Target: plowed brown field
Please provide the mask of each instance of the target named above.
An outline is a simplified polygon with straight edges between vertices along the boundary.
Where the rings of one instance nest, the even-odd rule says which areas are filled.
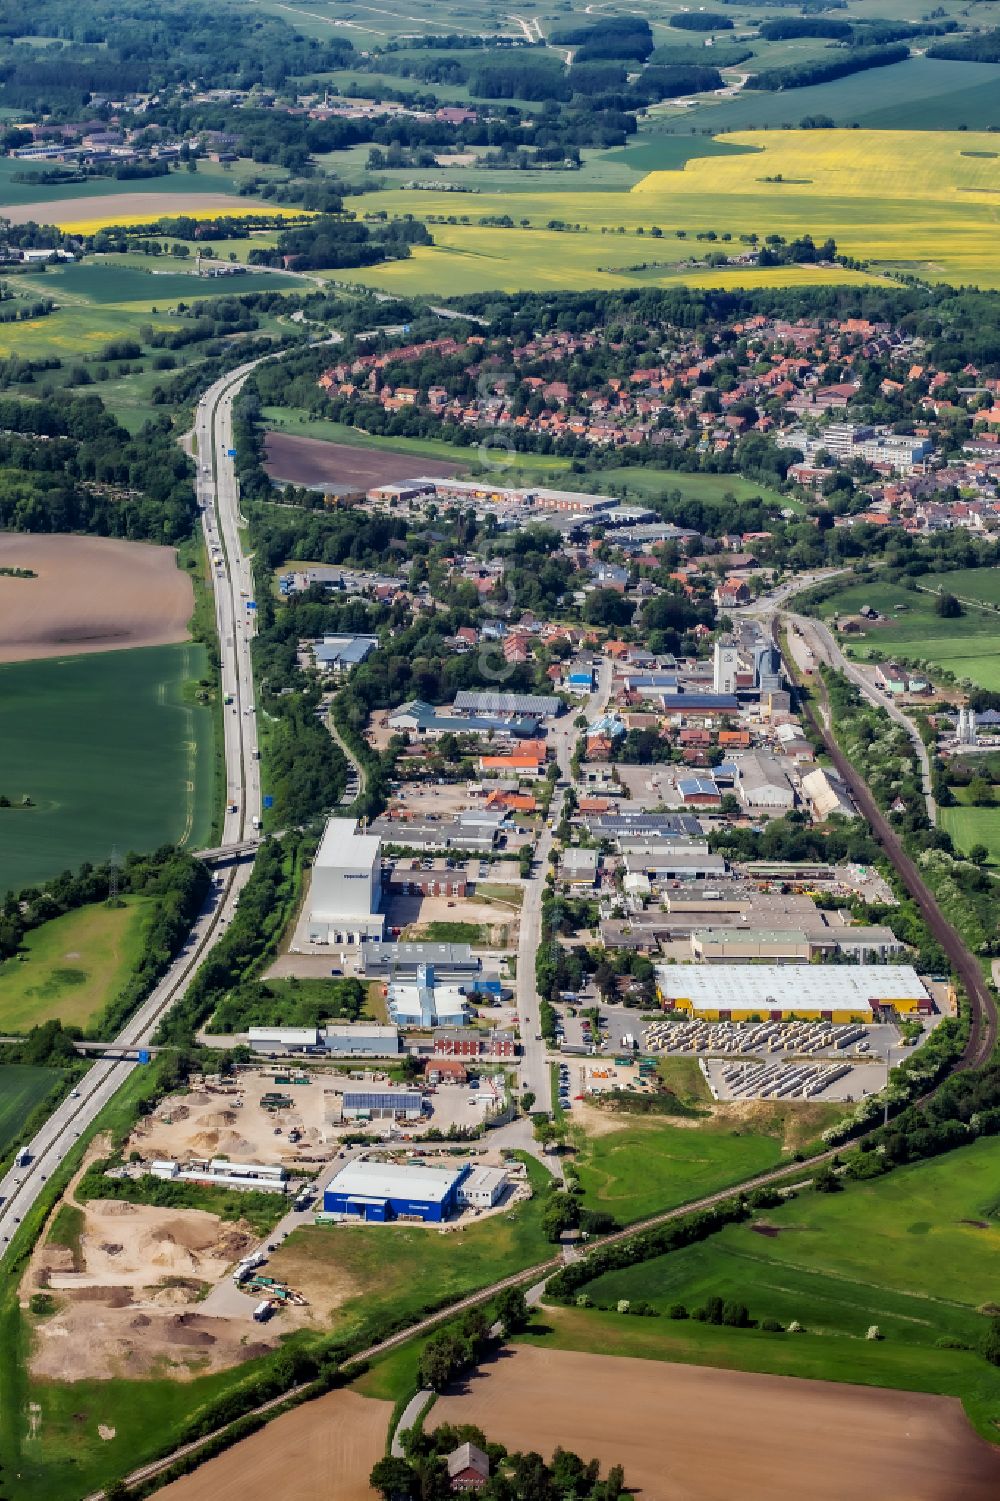
[[[432,1409],[431,1423],[473,1423],[510,1449],[535,1450],[548,1457],[558,1445],[608,1465],[622,1463],[627,1486],[644,1501],[839,1501],[858,1495],[888,1501],[994,1501],[1000,1493],[1000,1453],[973,1433],[957,1400],[929,1395],[522,1346],[506,1352],[471,1379],[465,1394],[442,1397]]]
[[[188,640],[187,622],[193,609],[192,580],[178,568],[172,548],[91,536],[0,533],[0,566],[32,569],[38,577],[18,578],[0,575],[0,662],[14,662],[142,646],[165,645]]]
[[[340,1389],[281,1416],[262,1430],[157,1493],[165,1501],[294,1501],[374,1501],[376,1494],[367,1483],[372,1466],[383,1454],[392,1405]]]
[[[306,486],[322,486],[334,491],[365,489],[384,484],[397,483],[421,476],[444,478],[453,477],[463,467],[459,464],[386,449],[370,449],[271,431],[265,435],[266,456],[265,467],[272,480]]]

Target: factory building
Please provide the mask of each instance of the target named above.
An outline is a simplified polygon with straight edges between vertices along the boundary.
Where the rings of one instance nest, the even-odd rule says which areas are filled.
[[[501,1168],[476,1167],[458,1184],[457,1201],[460,1206],[480,1209],[493,1207],[502,1198],[507,1186],[507,1175]]]
[[[420,966],[433,966],[436,975],[455,981],[464,981],[480,974],[482,966],[481,958],[473,954],[469,944],[425,943],[400,941],[382,944],[369,942],[363,944],[361,953],[362,971],[365,976],[398,979],[415,979]]]
[[[250,1027],[248,1034],[249,1045],[254,1051],[288,1054],[315,1051],[322,1046],[319,1029],[306,1027]]]
[[[452,1216],[458,1209],[458,1189],[470,1172],[468,1165],[457,1168],[433,1168],[420,1165],[398,1165],[384,1161],[369,1160],[349,1162],[331,1181],[324,1192],[324,1209],[326,1213],[349,1215],[371,1222],[388,1222],[399,1219],[414,1219],[426,1222],[441,1222]]]
[[[154,1160],[147,1170],[152,1176],[170,1181],[189,1182],[209,1186],[217,1186],[269,1192],[285,1193],[287,1174],[285,1168],[279,1164],[239,1163],[222,1158],[209,1161],[194,1161],[183,1167],[175,1160]]]
[[[324,1041],[326,1050],[332,1054],[344,1057],[372,1056],[377,1058],[396,1056],[400,1051],[400,1039],[397,1027],[366,1023],[330,1024],[324,1028]]]
[[[360,832],[355,819],[330,818],[314,861],[307,934],[310,942],[327,944],[341,948],[360,944],[367,939],[381,940],[386,919],[378,910],[381,898],[380,840],[373,835]]]
[[[469,1020],[469,1008],[463,991],[455,984],[438,984],[433,965],[423,965],[418,967],[414,981],[391,981],[386,988],[387,1011],[391,1021],[401,1027],[465,1027]]]
[[[855,1022],[871,1023],[885,1016],[927,1014],[933,1011],[933,1001],[911,965],[820,965],[794,964],[663,964],[656,967],[657,992],[665,1009],[703,1020],[720,1021],[812,1019],[838,1023]]]

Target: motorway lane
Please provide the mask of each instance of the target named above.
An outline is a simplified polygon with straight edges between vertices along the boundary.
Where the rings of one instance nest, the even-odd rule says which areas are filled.
[[[201,518],[210,549],[222,539],[223,567],[212,571],[221,654],[223,691],[233,693],[235,713],[225,715],[225,753],[231,804],[235,800],[236,812],[226,812],[222,843],[239,843],[250,831],[261,810],[259,764],[254,757],[256,733],[249,627],[243,594],[252,591],[251,563],[242,550],[238,527],[239,500],[234,465],[224,452],[232,445],[231,401],[252,365],[221,378],[203,397],[196,416],[199,499],[206,504]],[[24,1167],[12,1167],[0,1183],[0,1257],[5,1253],[20,1223],[79,1138],[138,1065],[129,1061],[101,1059],[86,1072],[71,1095],[62,1101],[28,1145],[32,1160]],[[149,1043],[164,1012],[180,997],[211,946],[224,934],[253,866],[249,861],[232,867],[221,890],[212,890],[185,947],[158,985],[114,1040],[125,1050]],[[215,453],[215,474],[205,473],[206,457]]]

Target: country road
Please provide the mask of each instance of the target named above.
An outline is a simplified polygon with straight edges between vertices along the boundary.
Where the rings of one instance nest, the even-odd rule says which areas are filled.
[[[253,366],[247,365],[224,376],[207,391],[198,405],[195,428],[198,473],[196,483],[207,550],[220,561],[211,568],[222,665],[222,688],[234,701],[226,707],[224,736],[228,795],[222,843],[238,845],[253,828],[261,808],[250,640],[246,600],[252,588],[250,561],[243,552],[239,529],[238,484],[229,451],[232,445],[232,400]],[[96,1062],[51,1114],[28,1145],[29,1162],[13,1166],[0,1183],[0,1258],[7,1252],[21,1222],[84,1133],[139,1064],[132,1060],[105,1058]],[[213,888],[190,933],[187,943],[145,1002],[133,1014],[113,1042],[123,1051],[147,1046],[162,1018],[183,994],[200,964],[225,932],[253,866],[249,860],[229,868],[219,889]]]
[[[798,630],[818,661],[823,661],[846,676],[874,706],[886,713],[891,720],[905,730],[913,745],[922,772],[922,788],[928,820],[933,827],[937,825],[937,807],[933,792],[933,784],[928,753],[914,722],[854,664],[847,659],[827,626],[814,618],[789,613],[788,618]]]

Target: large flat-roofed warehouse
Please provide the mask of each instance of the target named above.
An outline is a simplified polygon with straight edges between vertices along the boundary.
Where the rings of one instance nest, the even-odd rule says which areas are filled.
[[[366,939],[381,939],[386,918],[378,912],[381,896],[380,842],[377,837],[359,832],[355,819],[329,818],[313,864],[308,927],[308,941],[338,946],[359,945]]]
[[[415,979],[419,967],[430,965],[437,976],[452,979],[464,979],[477,976],[482,968],[481,957],[472,953],[470,944],[426,943],[401,941],[382,944],[367,942],[362,946],[362,972],[367,976],[401,979],[408,978]]]
[[[884,965],[743,964],[733,965],[664,964],[656,967],[657,989],[664,1008],[705,1020],[783,1020],[806,1018],[836,1022],[858,1021],[871,1023],[884,1013],[927,1013],[933,1010],[932,999],[911,965]]]
[[[324,1193],[324,1210],[328,1213],[352,1215],[368,1221],[383,1222],[404,1218],[432,1222],[442,1221],[454,1214],[458,1206],[458,1187],[470,1172],[467,1164],[457,1169],[395,1164],[379,1161],[356,1161],[348,1164],[331,1180]]]

